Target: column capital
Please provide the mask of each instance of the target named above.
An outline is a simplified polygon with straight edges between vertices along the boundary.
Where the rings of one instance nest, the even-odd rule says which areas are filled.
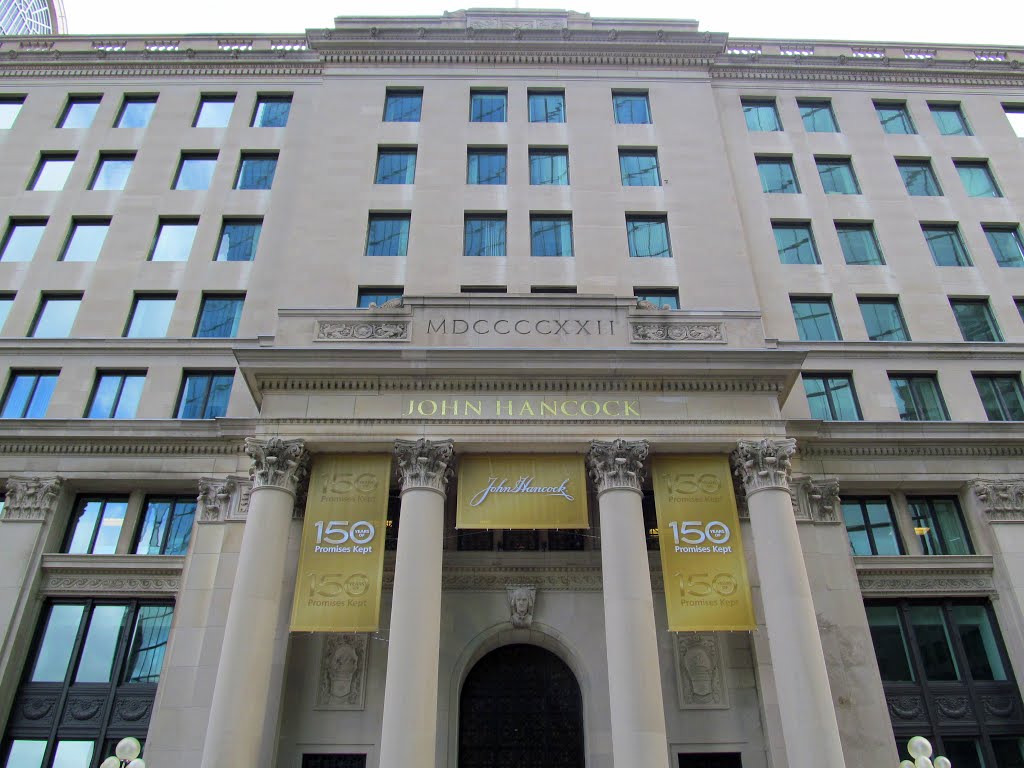
[[[632,441],[620,439],[609,441],[593,441],[586,455],[586,461],[590,476],[598,493],[614,489],[623,489],[641,492],[641,485],[645,476],[644,464],[649,452],[649,443],[645,440]]]
[[[1002,522],[1024,522],[1024,480],[1016,479],[990,479],[974,478],[968,484],[978,502],[979,507],[991,521]]]
[[[249,471],[254,490],[264,487],[272,487],[294,494],[308,471],[308,457],[302,439],[284,440],[275,437],[267,439],[246,438],[244,450],[253,461]]]
[[[731,457],[734,468],[734,473],[741,481],[747,494],[766,489],[789,490],[789,475],[791,468],[791,459],[796,450],[796,440],[789,438],[781,439],[766,438],[756,441],[741,440]]]
[[[15,476],[7,479],[5,503],[3,510],[3,519],[9,521],[45,521],[53,514],[63,486],[63,478],[58,476],[46,477],[23,477]]]
[[[452,462],[454,451],[454,440],[433,441],[423,438],[415,440],[395,440],[394,453],[397,463],[397,471],[403,491],[415,488],[435,490],[444,495],[449,481],[453,474]]]

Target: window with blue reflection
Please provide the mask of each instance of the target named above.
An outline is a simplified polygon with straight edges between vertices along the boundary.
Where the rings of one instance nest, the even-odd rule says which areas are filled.
[[[257,100],[251,124],[252,127],[286,127],[290,113],[290,109],[292,100],[290,96],[259,96]]]
[[[839,132],[838,125],[829,100],[798,100],[797,104],[805,131],[810,132]]]
[[[528,99],[529,121],[545,123],[565,123],[565,102],[564,91],[528,91]]]
[[[954,225],[922,225],[922,230],[934,262],[935,266],[971,266],[972,262],[958,230],[958,226]]]
[[[0,294],[0,330],[2,330],[4,323],[5,323],[13,303],[14,298],[13,295],[7,294]]]
[[[193,123],[193,127],[208,128],[223,128],[228,125],[235,101],[235,96],[203,96],[201,100]]]
[[[75,160],[75,154],[48,154],[41,156],[40,161],[29,185],[29,189],[35,191],[62,191],[73,167]]]
[[[389,301],[402,298],[403,294],[401,288],[360,288],[358,292],[357,303],[357,308],[366,308],[379,307]]]
[[[838,341],[842,338],[830,298],[804,297],[793,296],[790,301],[800,341]]]
[[[247,219],[243,220],[225,219],[223,223],[217,250],[214,261],[253,261],[258,245],[262,227],[262,221]]]
[[[149,256],[149,261],[187,261],[198,227],[198,220],[161,220]]]
[[[194,337],[199,338],[234,338],[237,334],[244,301],[244,296],[232,295],[214,295],[210,294],[203,297]]]
[[[73,644],[81,623],[85,606],[78,605],[52,604],[49,610],[31,674],[28,679],[32,682],[63,682],[66,677],[73,650]]]
[[[623,186],[661,186],[661,181],[657,152],[653,150],[620,150],[619,154],[621,182]]]
[[[196,497],[153,497],[146,500],[138,533],[135,554],[148,555],[184,555],[188,550],[195,513]]]
[[[124,678],[124,683],[158,683],[161,672],[173,617],[173,607],[168,605],[140,606],[134,630],[129,645]],[[181,554],[187,550],[187,543]]]
[[[983,161],[977,162],[958,161],[954,164],[963,183],[966,192],[969,197],[1002,197],[1002,193],[996,183],[987,163]]]
[[[911,341],[910,337],[900,309],[898,300],[882,298],[877,299],[863,298],[857,298],[869,339],[873,341]]]
[[[836,223],[836,230],[846,265],[883,265],[884,261],[872,224],[842,224]]]
[[[942,196],[942,192],[929,161],[907,160],[897,160],[897,166],[909,195],[916,196]]]
[[[640,301],[646,301],[662,309],[677,310],[680,308],[678,290],[641,289],[635,289],[634,296]]]
[[[226,414],[234,373],[185,372],[183,379],[182,390],[175,418],[186,419],[209,419],[221,417]]]
[[[115,419],[134,419],[145,380],[145,373],[98,373],[92,396],[86,412],[86,418]]]
[[[44,233],[47,221],[43,219],[11,219],[0,249],[0,262],[24,262],[31,261],[35,254]]]
[[[417,153],[415,149],[379,149],[375,177],[375,184],[414,184],[415,176]]]
[[[1017,268],[1024,267],[1024,242],[1021,237],[1019,229],[1015,226],[1005,227],[990,226],[983,228],[987,239],[999,266],[1004,267]]]
[[[506,255],[506,219],[504,215],[467,215],[465,219],[464,234],[464,256],[493,256],[500,257]]]
[[[145,96],[135,97],[126,95],[119,114],[115,122],[115,128],[143,128],[147,127],[154,111],[156,103],[156,97]]]
[[[73,682],[80,683],[101,683],[110,682],[118,641],[121,635],[127,614],[127,605],[98,605],[93,609]]]
[[[916,131],[905,103],[881,103],[875,102],[875,108],[884,132],[890,134],[915,134]]]
[[[627,237],[630,257],[651,258],[668,258],[672,256],[669,239],[667,221],[664,217],[636,216],[626,216]]]
[[[44,418],[59,375],[55,372],[23,372],[12,372],[0,414],[0,418]]]
[[[11,129],[24,103],[24,96],[5,96],[0,98],[0,129]]]
[[[507,151],[503,149],[489,149],[469,148],[467,158],[467,184],[502,185],[507,183]]]
[[[809,223],[785,222],[773,222],[772,227],[780,262],[784,264],[816,264],[820,263]]]
[[[176,297],[172,294],[161,295],[137,295],[135,299],[124,335],[127,338],[150,338],[165,337],[173,311]]]
[[[179,166],[173,187],[176,190],[189,190],[196,191],[208,189],[212,181],[217,162],[217,154],[183,154]]]
[[[854,391],[852,377],[844,374],[809,374],[802,374],[805,392],[812,418],[824,420],[855,421],[862,420]]]
[[[929,108],[941,135],[956,135],[969,136],[973,135],[962,112],[959,104],[929,104]]]
[[[110,225],[109,220],[96,221],[82,220],[73,220],[71,232],[61,256],[61,261],[74,262],[72,261],[89,262],[96,261],[101,250]]]
[[[572,220],[570,216],[550,215],[534,215],[530,217],[531,235],[531,256],[544,257],[573,257],[572,230]]]
[[[39,309],[29,336],[39,338],[58,338],[69,337],[81,302],[81,296],[50,296],[44,295],[41,300]]]
[[[744,99],[741,103],[748,130],[754,132],[775,132],[782,131],[782,127],[774,100],[748,100]]]
[[[94,190],[119,191],[124,189],[134,163],[134,155],[110,155],[101,156],[89,189]]]
[[[901,420],[906,421],[945,421],[949,418],[936,377],[931,374],[890,374],[889,378],[895,401]]]
[[[76,503],[75,510],[70,523],[64,550],[67,554],[114,554],[127,508],[127,499],[120,497],[80,497]]]
[[[422,102],[422,90],[387,89],[383,121],[388,122],[419,122],[421,118]]]
[[[569,185],[568,156],[568,149],[531,149],[529,153],[530,173],[530,185]]]
[[[647,92],[619,92],[613,94],[613,107],[616,124],[648,124],[652,122],[648,96]]]
[[[791,159],[778,157],[757,157],[756,163],[762,186],[763,192],[768,193],[794,194],[799,193],[800,189]]]
[[[850,160],[846,158],[816,158],[816,164],[823,190],[827,194],[860,194],[860,189]]]
[[[17,739],[12,741],[4,768],[42,768],[42,763],[48,742],[45,740]]]
[[[242,154],[235,185],[235,189],[244,190],[267,190],[271,189],[277,166],[277,155],[259,154]]]
[[[410,225],[410,218],[408,214],[395,215],[391,214],[371,214],[369,218],[366,248],[366,256],[407,256]]]
[[[57,127],[71,129],[84,129],[90,127],[100,106],[100,97],[70,97]]]
[[[507,93],[503,91],[472,91],[470,105],[470,122],[506,122],[507,102]]]

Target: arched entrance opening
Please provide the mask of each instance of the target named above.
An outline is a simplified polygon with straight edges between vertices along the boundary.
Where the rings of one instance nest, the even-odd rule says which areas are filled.
[[[463,685],[460,700],[459,743],[458,768],[585,768],[582,699],[579,684],[569,667],[552,652],[534,645],[514,644],[500,647],[484,656],[470,671]]]

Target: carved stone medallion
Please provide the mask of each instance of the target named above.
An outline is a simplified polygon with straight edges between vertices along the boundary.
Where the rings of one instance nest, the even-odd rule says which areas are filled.
[[[712,632],[683,632],[674,634],[675,662],[679,709],[723,709],[729,707],[728,692],[724,674],[724,665],[719,636]]]
[[[364,710],[366,677],[368,654],[368,635],[361,633],[330,633],[323,636],[322,649],[318,679],[316,709],[323,710]]]
[[[508,586],[507,591],[507,598],[510,611],[510,620],[514,628],[525,629],[530,628],[533,622],[536,600],[536,586]]]

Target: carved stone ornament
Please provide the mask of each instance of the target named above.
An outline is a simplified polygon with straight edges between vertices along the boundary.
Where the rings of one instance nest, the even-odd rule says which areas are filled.
[[[253,461],[249,471],[254,489],[264,487],[274,487],[294,494],[308,471],[308,455],[305,450],[303,439],[283,440],[279,438],[272,438],[265,440],[246,437],[244,450]]]
[[[317,321],[315,340],[334,341],[370,342],[379,341],[409,341],[409,323],[402,321]]]
[[[378,305],[374,303],[369,304],[368,309],[389,310],[400,309],[404,307],[404,298],[400,296],[385,301]]]
[[[364,710],[368,652],[368,635],[361,633],[327,633],[323,637],[315,710]]]
[[[238,484],[233,480],[229,478],[218,479],[214,478],[201,478],[199,482],[199,492],[197,500],[196,518],[200,522],[214,522],[221,521],[227,518],[237,499]]]
[[[723,709],[729,707],[728,692],[724,677],[723,656],[718,635],[712,632],[680,632],[673,635],[675,641],[674,645],[677,689],[680,709]]]
[[[662,305],[643,299],[637,299],[636,308],[640,310],[657,311],[669,311],[670,307],[667,305]]]
[[[513,627],[520,629],[529,629],[533,622],[536,600],[536,586],[508,586],[506,590],[508,603],[510,611],[510,621]]]
[[[795,513],[798,520],[808,520],[821,523],[840,523],[839,513],[840,509],[839,484],[837,478],[828,478],[817,480],[810,478],[805,477],[792,480],[790,490],[793,500]]]
[[[593,441],[586,457],[586,461],[590,476],[599,494],[609,489],[626,489],[640,492],[645,473],[644,463],[649,453],[649,443],[645,440],[629,441],[621,439],[610,441]]]
[[[1024,522],[1024,480],[993,480],[973,479],[969,485],[979,503],[979,507],[992,521],[1005,522]]]
[[[790,438],[782,439],[767,438],[757,441],[739,441],[737,449],[732,454],[734,472],[741,481],[747,495],[766,489],[788,490],[791,459],[796,449],[796,441]]]
[[[702,323],[670,322],[631,323],[631,341],[635,342],[678,343],[690,342],[721,343],[725,341],[722,323]]]
[[[5,502],[3,508],[3,519],[7,521],[45,521],[53,511],[61,492],[63,479],[59,477],[40,478],[26,477],[12,477],[7,480]]]
[[[421,438],[414,441],[404,440],[396,440],[394,449],[397,465],[396,469],[403,491],[412,488],[432,489],[444,494],[448,483],[453,474],[452,462],[454,451],[454,440],[434,441]]]

